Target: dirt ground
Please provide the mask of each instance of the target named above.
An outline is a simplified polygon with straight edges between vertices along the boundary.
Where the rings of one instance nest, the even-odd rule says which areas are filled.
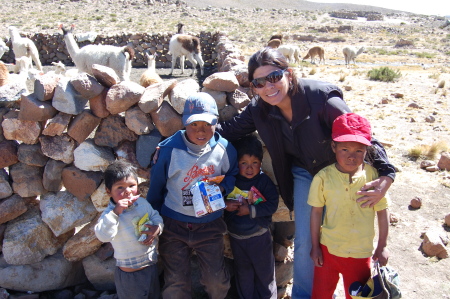
[[[272,33],[283,32],[288,38],[286,43],[298,44],[304,55],[309,47],[319,44],[325,48],[326,62],[323,66],[308,63],[292,64],[301,76],[332,82],[344,90],[344,98],[353,111],[367,117],[373,126],[374,136],[384,143],[391,162],[399,169],[396,180],[389,191],[392,203],[390,211],[398,217],[398,222],[391,225],[388,246],[391,254],[389,264],[400,273],[402,298],[413,299],[436,298],[450,298],[450,258],[440,260],[435,257],[427,257],[421,252],[422,233],[430,229],[435,229],[448,238],[450,234],[450,229],[444,225],[444,216],[450,213],[450,173],[446,171],[430,172],[420,169],[420,162],[427,158],[423,156],[416,159],[411,157],[412,150],[421,147],[425,155],[431,146],[438,150],[431,160],[438,162],[441,151],[450,151],[450,33],[448,28],[440,29],[441,21],[425,16],[393,15],[381,22],[369,22],[359,19],[355,21],[335,19],[323,12],[313,12],[306,14],[294,12],[282,13],[272,10],[258,11],[251,7],[233,12],[229,9],[215,10],[200,10],[172,5],[154,7],[165,13],[160,19],[172,18],[172,23],[160,28],[158,17],[153,20],[152,30],[171,31],[175,30],[174,26],[179,20],[189,22],[189,31],[204,30],[209,28],[207,24],[216,24],[215,30],[229,31],[231,39],[246,57],[262,46]],[[343,36],[348,44],[366,47],[366,51],[355,59],[357,64],[349,68],[345,67],[341,50],[344,44],[329,42],[300,42],[293,39],[294,34],[329,36]],[[401,72],[402,76],[395,82],[388,83],[368,80],[367,71],[385,65]],[[327,25],[334,26],[348,24],[354,26],[353,33],[341,35],[335,32],[319,34],[316,29]],[[93,14],[100,9],[105,16],[115,14],[117,19],[125,19],[116,8],[98,6],[107,1],[98,1],[96,10],[92,10]],[[94,22],[84,22],[85,30],[102,30],[119,31],[114,22],[96,27]],[[403,49],[395,48],[395,42],[401,39],[414,40],[414,47]],[[1,22],[0,36],[6,36],[5,28],[12,24],[17,25],[18,20],[5,18]],[[419,209],[410,209],[409,202],[414,197],[422,198],[423,206]],[[41,22],[31,15],[27,22],[21,20],[20,25],[35,31],[31,25]],[[132,69],[132,80],[138,82],[140,75],[145,69]],[[128,6],[128,13],[137,18],[143,15],[132,6]],[[52,1],[66,7],[75,6],[78,2]],[[169,69],[158,70],[163,79],[168,79]],[[190,75],[190,70],[182,77],[176,69],[173,77],[183,79]],[[399,52],[396,54],[381,54],[380,49]],[[339,299],[345,298],[340,285],[337,291]],[[6,13],[14,14],[7,10],[10,2],[2,1]],[[270,6],[268,1],[259,1],[261,7]],[[90,7],[87,1],[82,2],[85,10]],[[20,5],[26,8],[28,2],[21,1]],[[260,20],[258,26],[254,26],[255,20]],[[221,24],[228,21],[229,28]],[[431,115],[435,121],[427,120]],[[147,10],[152,9],[139,4]],[[410,106],[414,102],[416,108]]]

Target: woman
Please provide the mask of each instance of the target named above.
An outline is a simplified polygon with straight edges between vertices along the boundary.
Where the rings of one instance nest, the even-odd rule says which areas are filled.
[[[219,124],[217,130],[222,136],[231,141],[257,130],[267,148],[272,159],[272,165],[282,198],[290,211],[294,210],[295,217],[294,266],[294,281],[292,298],[310,298],[311,294],[314,266],[310,256],[311,243],[310,228],[310,208],[307,203],[308,194],[312,178],[320,169],[336,161],[330,145],[332,124],[335,118],[351,111],[344,101],[342,92],[338,87],[328,83],[314,80],[299,79],[288,65],[284,56],[275,49],[265,48],[253,54],[248,63],[248,75],[252,89],[256,96],[243,112],[230,121]],[[378,180],[367,183],[358,194],[364,195],[359,200],[363,207],[372,206],[384,196],[395,178],[395,169],[389,162],[382,146],[374,139],[372,147],[371,162],[378,171],[380,176]]]

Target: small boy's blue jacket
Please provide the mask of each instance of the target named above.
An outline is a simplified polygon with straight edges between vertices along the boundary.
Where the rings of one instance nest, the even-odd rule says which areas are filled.
[[[150,186],[147,196],[147,199],[154,209],[160,212],[160,214],[179,221],[193,223],[205,223],[210,222],[222,216],[223,212],[222,210],[200,217],[196,217],[193,206],[183,204],[184,197],[189,191],[191,186],[201,179],[208,177],[213,177],[221,175],[226,175],[220,184],[224,189],[224,196],[233,190],[235,182],[235,176],[238,172],[237,163],[237,156],[235,148],[217,132],[213,136],[209,142],[210,150],[199,155],[189,150],[183,139],[184,130],[180,130],[170,137],[166,139],[159,144],[160,149],[157,162],[151,167]]]

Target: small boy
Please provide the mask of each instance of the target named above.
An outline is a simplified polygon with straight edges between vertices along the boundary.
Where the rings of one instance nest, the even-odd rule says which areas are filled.
[[[371,166],[363,162],[368,148],[371,144],[371,128],[369,123],[365,118],[353,113],[347,113],[336,118],[332,126],[332,149],[336,156],[337,163],[326,167],[315,175],[312,182],[308,199],[308,204],[312,206],[310,222],[312,241],[311,257],[315,264],[312,299],[332,298],[341,272],[347,299],[351,299],[349,292],[349,287],[353,282],[358,281],[364,285],[371,276],[370,263],[370,257],[382,265],[387,265],[389,253],[386,247],[389,223],[387,209],[389,205],[385,197],[372,208],[362,208],[355,200],[359,197],[355,194],[364,184],[377,178],[379,173]],[[377,215],[379,231],[378,244],[373,255],[374,223],[375,211]],[[325,214],[322,219],[325,205]]]
[[[223,236],[226,232],[226,225],[222,217],[224,210],[219,210],[197,218],[192,201],[191,187],[202,179],[224,175],[223,179],[219,185],[221,192],[226,195],[233,190],[237,168],[236,151],[230,143],[214,131],[217,123],[218,113],[216,102],[212,96],[204,92],[200,92],[188,97],[185,104],[182,119],[185,129],[179,131],[159,144],[160,149],[157,161],[151,168],[150,190],[146,199],[161,213],[166,227],[160,239],[159,251],[164,267],[164,277],[165,283],[162,294],[164,299],[183,298],[191,298],[191,279],[190,258],[194,250],[197,254],[201,275],[200,282],[204,286],[209,298],[215,299],[224,298],[229,288],[229,276],[224,267],[223,246]]]
[[[95,227],[95,233],[98,239],[103,242],[111,242],[116,260],[115,282],[118,299],[141,298],[159,299],[160,295],[159,277],[157,266],[157,247],[158,235],[163,231],[163,222],[161,217],[144,198],[139,196],[138,187],[138,179],[136,169],[132,164],[123,160],[118,160],[109,165],[104,173],[104,180],[107,194],[111,197],[108,207],[104,210]],[[136,227],[140,219],[147,214],[151,225],[145,224],[148,230],[142,232]],[[143,242],[138,241],[142,234],[148,235]]]
[[[235,279],[239,298],[247,299],[262,298],[277,299],[277,287],[275,277],[275,261],[273,253],[272,236],[269,227],[272,221],[272,216],[277,210],[279,198],[277,188],[268,176],[261,171],[263,152],[261,143],[255,135],[250,135],[233,143],[237,151],[239,173],[236,177],[235,186],[243,191],[247,191],[254,187],[262,194],[266,201],[253,204],[256,198],[244,199],[240,202],[233,200],[226,200],[225,221],[227,225],[230,238],[230,243],[234,258]]]

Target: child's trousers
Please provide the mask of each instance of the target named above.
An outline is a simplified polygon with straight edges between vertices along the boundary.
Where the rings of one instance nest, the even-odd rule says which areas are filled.
[[[333,255],[329,253],[327,247],[321,244],[323,260],[323,267],[315,267],[314,272],[314,279],[312,295],[311,299],[331,299],[338,283],[340,273],[342,274],[343,278],[346,299],[352,299],[348,291],[350,286],[353,282],[358,281],[364,285],[371,276],[370,263],[371,258],[346,258]]]
[[[234,264],[236,284],[240,299],[277,299],[277,288],[275,276],[275,261],[273,253],[272,238],[269,230],[262,235],[253,237],[248,239],[236,239],[230,236],[230,243],[234,258]]]
[[[141,270],[133,272],[125,272],[120,269],[116,267],[114,275],[117,294],[119,299],[160,299],[160,285],[158,271],[156,263],[151,265],[146,267]]]
[[[180,299],[191,298],[191,275],[190,258],[193,250],[195,250],[197,256],[201,274],[200,283],[204,286],[209,298],[214,299],[223,299],[227,294],[230,284],[229,274],[225,271],[223,251],[223,236],[226,231],[226,225],[221,217],[209,223],[188,223],[179,221],[163,216],[164,224],[164,230],[160,237],[159,250],[160,256],[164,266],[164,275],[165,283],[162,294],[164,299]]]

